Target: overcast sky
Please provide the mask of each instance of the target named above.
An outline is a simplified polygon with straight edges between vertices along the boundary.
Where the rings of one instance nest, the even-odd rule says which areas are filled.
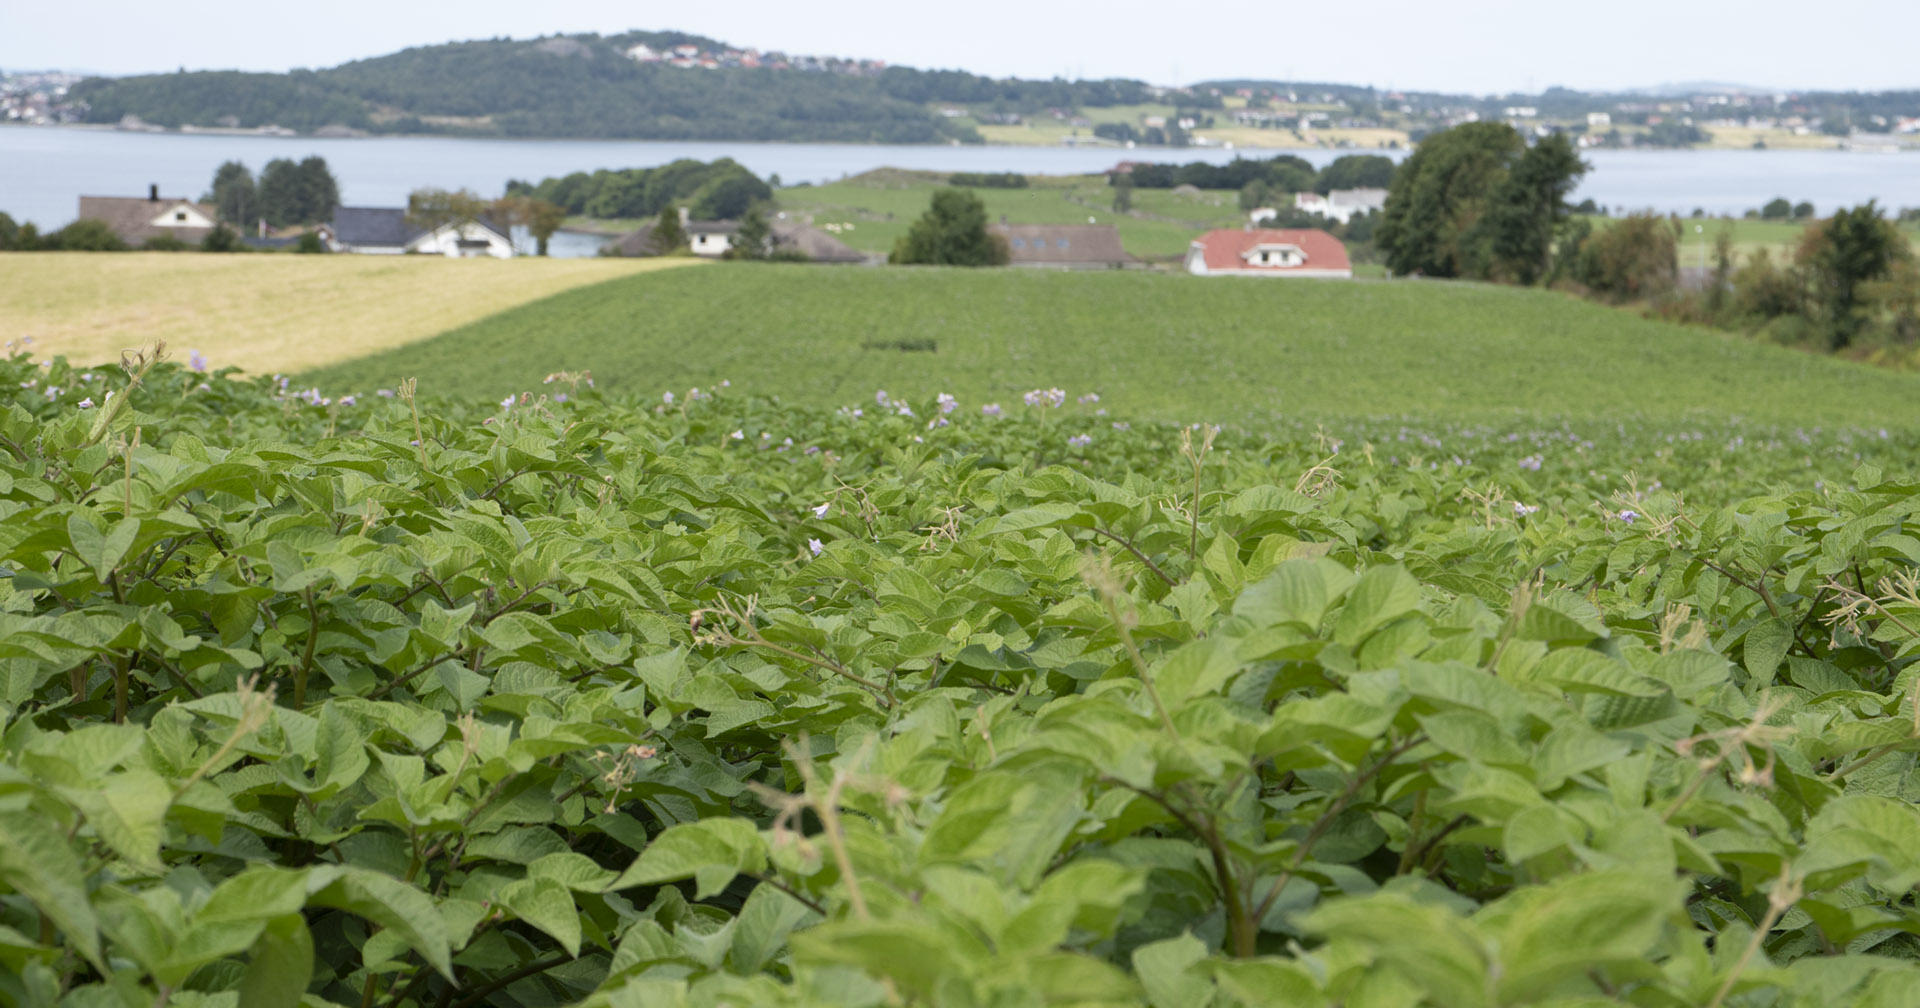
[[[1920,3],[1915,0],[1831,0],[1813,5],[1785,0],[1618,0],[1594,4],[1533,0],[1376,0],[1368,4],[1202,5],[1116,0],[1096,4],[1017,0],[930,3],[907,0],[709,0],[705,3],[601,0],[469,0],[429,3],[388,0],[330,0],[325,4],[216,0],[95,0],[82,4],[0,0],[0,69],[73,69],[116,74],[192,69],[321,67],[446,40],[626,29],[685,30],[741,45],[799,53],[876,58],[923,68],[957,68],[997,76],[1135,77],[1161,84],[1252,77],[1475,93],[1534,92],[1554,84],[1597,91],[1701,80],[1780,89],[1920,89]]]

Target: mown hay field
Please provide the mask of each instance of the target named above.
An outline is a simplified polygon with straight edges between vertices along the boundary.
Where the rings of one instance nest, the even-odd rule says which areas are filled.
[[[294,371],[326,365],[414,342],[529,302],[583,285],[684,264],[691,260],[514,259],[454,260],[429,256],[344,256],[38,253],[14,253],[5,257],[5,283],[0,285],[0,335],[6,340],[29,338],[36,358],[64,355],[76,361],[99,362],[117,359],[122,349],[162,339],[180,351],[199,349],[218,366],[233,364],[252,372]]]

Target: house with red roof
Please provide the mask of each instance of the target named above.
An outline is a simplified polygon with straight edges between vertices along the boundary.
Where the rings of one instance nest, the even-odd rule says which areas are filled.
[[[1208,232],[1192,242],[1185,260],[1187,270],[1196,275],[1261,276],[1319,278],[1352,278],[1352,269],[1344,244],[1325,231],[1317,229],[1251,229],[1219,229]]]

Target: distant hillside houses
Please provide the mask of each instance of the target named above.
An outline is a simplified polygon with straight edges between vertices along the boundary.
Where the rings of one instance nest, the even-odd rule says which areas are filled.
[[[697,45],[687,43],[659,49],[641,42],[625,49],[626,57],[642,63],[657,64],[686,69],[762,68],[838,73],[859,76],[877,74],[888,66],[885,60],[857,59],[825,56],[791,55],[776,51],[763,53],[753,48],[725,48],[718,50],[706,50]]]
[[[1378,188],[1359,189],[1333,190],[1324,196],[1313,192],[1302,192],[1295,196],[1296,209],[1315,214],[1346,224],[1356,215],[1383,210],[1389,190]]]

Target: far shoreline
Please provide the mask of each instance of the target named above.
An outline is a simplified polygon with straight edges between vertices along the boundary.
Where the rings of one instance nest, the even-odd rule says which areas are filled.
[[[1395,147],[1376,147],[1311,144],[1250,145],[1239,143],[1190,144],[1184,147],[1137,145],[1130,147],[1107,143],[1010,143],[1002,141],[893,143],[833,140],[774,140],[714,137],[689,138],[582,136],[508,136],[472,133],[374,133],[358,130],[329,134],[260,127],[209,127],[124,129],[117,124],[93,123],[32,124],[0,121],[0,127],[11,128],[186,137],[202,136],[235,139],[348,141],[395,139],[480,141],[525,144],[554,143],[727,143],[797,146],[1017,149],[1099,149],[1124,155],[1131,152],[1230,151],[1286,153],[1312,151],[1346,154],[1410,152],[1418,143]],[[1869,154],[1920,154],[1920,144],[1896,144],[1893,149],[1851,150],[1841,138],[1833,138],[1832,145],[1770,145],[1763,147],[1706,144],[1683,147],[1658,147],[1580,148],[1582,153],[1600,150],[1631,153],[1708,152],[1794,153],[1817,152],[1843,152]]]

